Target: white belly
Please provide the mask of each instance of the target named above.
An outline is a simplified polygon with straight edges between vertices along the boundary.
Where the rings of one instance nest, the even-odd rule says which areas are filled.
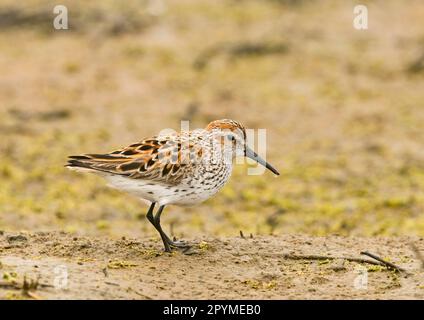
[[[112,175],[105,178],[109,181],[109,186],[131,194],[137,197],[151,202],[155,202],[160,205],[176,204],[174,205],[190,206],[205,201],[216,193],[221,189],[225,182],[216,186],[197,184],[187,184],[183,183],[176,186],[149,181],[148,180],[127,178],[123,176]]]

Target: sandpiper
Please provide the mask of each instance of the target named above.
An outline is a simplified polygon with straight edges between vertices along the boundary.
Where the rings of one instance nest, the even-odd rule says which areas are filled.
[[[104,154],[86,154],[69,157],[66,167],[79,171],[89,171],[100,175],[106,178],[111,186],[129,193],[149,202],[150,206],[146,215],[147,218],[160,234],[166,252],[170,252],[172,248],[186,248],[190,247],[184,242],[170,239],[163,230],[160,223],[161,215],[165,206],[169,204],[187,206],[194,205],[208,199],[220,190],[228,180],[232,171],[234,157],[239,156],[249,157],[279,176],[278,171],[247,146],[246,128],[234,120],[224,119],[211,122],[205,129],[201,129],[151,137],[118,150]],[[154,215],[154,210],[156,203],[159,207]]]

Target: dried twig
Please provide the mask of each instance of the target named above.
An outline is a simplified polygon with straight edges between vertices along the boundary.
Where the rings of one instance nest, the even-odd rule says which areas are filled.
[[[31,279],[28,282],[26,275],[24,275],[23,283],[19,283],[15,280],[11,281],[4,281],[0,282],[0,288],[19,290],[22,290],[23,295],[33,299],[39,300],[42,298],[37,294],[34,292],[40,287],[53,287],[52,285],[44,284],[39,282],[39,278],[38,276],[35,280]]]
[[[25,288],[23,287],[28,285],[26,284],[20,284],[15,281],[0,281],[0,288],[10,289],[14,289],[21,290]],[[55,286],[41,283],[37,283],[37,289],[38,287],[47,288],[52,288]]]
[[[397,272],[402,272],[406,273],[406,270],[396,265],[381,258],[375,255],[365,251],[360,253],[363,255],[365,255],[370,257],[380,262],[386,266],[388,268],[393,270]]]
[[[381,262],[377,262],[372,260],[359,258],[351,257],[340,257],[334,256],[312,255],[303,255],[287,254],[283,254],[283,258],[287,259],[296,260],[316,260],[320,261],[331,260],[343,260],[353,262],[361,263],[365,263],[374,265],[378,265],[385,266],[385,264]]]
[[[41,297],[37,294],[31,291],[27,291],[23,293],[25,294],[23,295],[25,295],[35,300],[40,300],[43,298]]]
[[[14,282],[7,282],[1,281],[0,284],[0,288],[9,289],[22,289],[22,288],[18,283]]]
[[[119,287],[120,285],[117,283],[107,281],[103,282],[108,285],[117,286]]]
[[[292,260],[311,260],[322,261],[329,260],[333,261],[334,260],[343,260],[351,262],[364,263],[375,265],[385,266],[385,264],[380,262],[368,259],[351,257],[336,256],[314,255],[301,255],[288,253],[284,254],[283,254],[262,253],[261,255],[265,257],[272,258],[280,258]],[[251,253],[253,255],[257,253]]]
[[[240,231],[240,236],[242,239],[246,239],[241,229]]]
[[[133,292],[138,295],[146,299],[147,300],[152,300],[152,297],[151,297],[140,292],[130,287],[129,286],[128,290]]]
[[[28,282],[26,275],[24,275],[24,278],[22,288],[22,294],[33,299],[39,300],[41,299],[40,296],[35,293],[39,285],[39,281],[40,277],[39,275],[35,280],[31,279]]]

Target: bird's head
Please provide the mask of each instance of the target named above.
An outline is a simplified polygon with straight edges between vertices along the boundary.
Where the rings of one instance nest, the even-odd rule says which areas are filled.
[[[279,176],[279,172],[262,158],[248,146],[247,141],[246,128],[240,123],[236,121],[229,119],[222,119],[210,122],[206,128],[207,131],[212,132],[214,136],[220,143],[223,148],[224,152],[231,152],[231,157],[242,156],[247,157],[253,160],[262,165],[268,169],[275,174]]]

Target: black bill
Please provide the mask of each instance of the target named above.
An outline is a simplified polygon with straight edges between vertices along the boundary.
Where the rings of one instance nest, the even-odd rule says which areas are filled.
[[[263,159],[255,152],[248,147],[246,146],[245,156],[255,161],[268,169],[276,175],[279,175],[279,172],[272,166]]]

